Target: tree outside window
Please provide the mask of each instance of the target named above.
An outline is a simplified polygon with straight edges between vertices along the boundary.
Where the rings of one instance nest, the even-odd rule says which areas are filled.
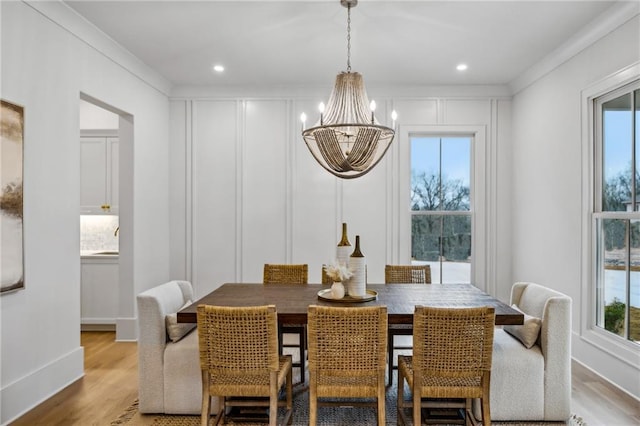
[[[596,325],[627,340],[640,343],[640,214],[639,209],[640,195],[640,81],[632,85],[596,100],[597,119],[596,152],[600,153],[597,164],[602,185],[596,186],[600,193],[596,195],[595,220],[597,312]]]
[[[412,241],[411,256],[414,263],[431,265],[433,282],[467,283],[471,281],[471,248],[472,222],[470,181],[471,159],[471,137],[411,137],[411,197],[410,201]]]

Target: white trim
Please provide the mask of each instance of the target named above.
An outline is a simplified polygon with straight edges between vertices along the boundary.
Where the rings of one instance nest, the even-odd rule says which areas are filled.
[[[580,31],[574,35],[545,57],[540,61],[509,83],[510,90],[512,94],[516,94],[546,75],[567,61],[580,52],[622,25],[640,13],[640,2],[628,1],[630,2],[617,2]]]
[[[10,423],[59,392],[66,387],[80,379],[84,376],[84,348],[80,346],[58,358],[4,386],[0,390],[0,401],[2,401],[2,416],[0,420],[3,425]],[[28,399],[23,395],[30,395]]]
[[[134,318],[116,318],[116,336],[115,338],[116,342],[129,342],[137,340],[137,322],[138,324],[137,318],[133,317]]]
[[[581,268],[580,276],[581,286],[579,340],[592,346],[640,371],[640,347],[630,342],[625,342],[610,333],[602,331],[595,326],[596,292],[593,282],[595,271],[595,266],[592,260],[594,256],[593,230],[594,182],[596,150],[593,130],[595,125],[594,110],[594,99],[640,78],[640,62],[637,62],[591,85],[582,91],[581,95],[582,185],[582,209]],[[619,213],[623,216],[624,212]]]
[[[614,387],[618,390],[622,392],[635,400],[640,402],[640,398],[639,398],[631,393],[626,389],[621,387],[616,383],[610,380],[588,365],[579,360],[572,356],[572,360],[599,377],[603,381]],[[575,339],[575,333],[571,336]]]
[[[187,101],[184,103],[185,111],[185,201],[185,264],[186,280],[193,283],[194,258],[193,253],[194,244],[193,240],[194,230],[194,190],[193,181],[194,183],[193,157],[193,137],[194,118],[193,114],[194,106],[194,101]]]
[[[296,241],[294,237],[295,228],[294,225],[294,190],[295,180],[294,165],[295,153],[296,127],[293,120],[294,112],[294,104],[292,100],[285,101],[285,129],[290,129],[285,134],[285,191],[285,257],[288,263],[294,263],[293,256],[295,252],[294,242]]]
[[[200,100],[210,99],[233,100],[240,98],[261,99],[292,99],[296,100],[309,99],[323,99],[331,90],[331,86],[273,86],[267,87],[258,85],[232,86],[175,86],[171,89],[170,100],[183,100],[187,99]],[[427,85],[423,86],[410,86],[396,85],[380,86],[373,84],[367,84],[367,91],[371,97],[377,100],[385,98],[392,98],[396,100],[406,100],[432,98],[466,99],[473,98],[477,99],[496,98],[511,98],[510,88],[506,85],[474,85],[440,86]]]
[[[236,193],[235,207],[236,211],[235,218],[236,244],[236,256],[235,260],[236,266],[236,278],[237,282],[243,282],[243,228],[242,224],[243,220],[243,202],[244,190],[243,192],[244,173],[243,164],[245,164],[246,124],[246,116],[247,100],[236,100],[236,158],[236,162],[235,166],[236,172]]]
[[[489,263],[493,263],[496,256],[495,252],[497,243],[488,241],[497,239],[495,234],[489,235],[487,213],[491,210],[495,211],[497,206],[489,204],[495,203],[496,180],[490,180],[488,173],[492,166],[487,141],[487,125],[412,125],[399,128],[398,168],[399,172],[397,186],[398,200],[396,204],[398,221],[398,241],[405,241],[404,245],[398,247],[395,257],[399,263],[406,263],[410,257],[411,233],[409,205],[410,167],[401,167],[402,163],[409,164],[410,156],[410,136],[418,134],[441,136],[463,135],[472,137],[471,191],[472,195],[472,255],[471,282],[479,288],[492,294],[497,292],[496,271],[485,266]]]

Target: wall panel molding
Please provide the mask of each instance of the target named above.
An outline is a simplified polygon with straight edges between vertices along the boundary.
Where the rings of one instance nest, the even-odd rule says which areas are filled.
[[[408,263],[410,248],[410,229],[405,229],[407,211],[401,186],[407,182],[406,142],[400,134],[417,126],[435,131],[467,129],[481,139],[482,180],[488,185],[482,204],[483,214],[479,216],[483,233],[476,251],[483,253],[483,259],[474,272],[479,284],[492,293],[496,293],[498,272],[495,210],[498,197],[496,187],[498,158],[496,149],[499,120],[498,98],[432,98],[405,100],[388,99],[380,102],[381,117],[393,109],[399,109],[398,132],[384,160],[370,173],[360,179],[344,180],[332,176],[318,165],[306,148],[300,133],[299,115],[303,110],[313,117],[315,100],[276,97],[272,99],[215,99],[186,101],[192,107],[185,120],[189,158],[187,185],[192,195],[188,208],[191,226],[184,227],[191,250],[190,261],[191,276],[195,282],[206,279],[208,287],[230,281],[260,281],[261,262],[309,263],[311,282],[319,282],[321,264],[333,261],[342,223],[347,221],[350,241],[354,244],[356,233],[362,236],[363,250],[369,262],[369,282],[384,282],[384,263]],[[234,260],[228,265],[201,250],[222,250],[216,240],[230,233],[234,235],[224,259]],[[216,152],[234,153],[232,162],[215,159]],[[217,134],[216,125],[225,128],[223,137],[206,137]],[[213,196],[223,198],[212,203]],[[212,223],[223,218],[226,223]],[[273,144],[272,150],[262,144]]]

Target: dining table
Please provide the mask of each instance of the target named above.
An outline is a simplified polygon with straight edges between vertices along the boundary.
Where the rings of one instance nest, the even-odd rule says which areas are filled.
[[[495,325],[519,325],[524,323],[524,314],[504,303],[471,284],[366,284],[366,301],[349,299],[330,299],[330,285],[322,284],[275,284],[249,283],[226,283],[177,312],[177,321],[181,323],[197,323],[197,306],[202,304],[235,307],[246,306],[275,305],[279,324],[307,324],[307,309],[311,305],[352,307],[365,306],[387,306],[388,324],[412,324],[415,306],[419,305],[432,307],[455,308],[490,306],[495,309]]]

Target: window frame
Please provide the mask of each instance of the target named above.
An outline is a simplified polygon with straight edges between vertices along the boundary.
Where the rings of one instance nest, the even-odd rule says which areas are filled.
[[[621,339],[635,345],[640,345],[640,342],[634,342],[629,339],[630,311],[630,275],[631,267],[630,263],[626,263],[625,312],[625,329],[623,337],[604,329],[604,306],[600,306],[600,301],[604,294],[604,285],[598,286],[604,279],[604,274],[599,267],[603,261],[602,256],[604,252],[600,249],[602,233],[602,222],[607,219],[622,220],[626,222],[625,240],[627,259],[630,255],[630,251],[629,228],[631,220],[640,220],[640,211],[636,210],[636,184],[634,176],[636,175],[636,128],[640,123],[635,121],[637,106],[635,102],[635,92],[640,90],[640,77],[639,79],[623,85],[605,94],[593,99],[594,141],[594,190],[593,223],[592,227],[594,236],[593,247],[593,264],[594,274],[592,284],[595,288],[595,297],[593,309],[595,309],[594,324],[600,331],[611,334],[613,338]],[[631,117],[632,131],[631,150],[632,176],[631,195],[632,211],[603,211],[604,171],[605,167],[604,160],[604,135],[603,104],[625,95],[631,95]]]
[[[602,189],[601,174],[597,174],[597,160],[602,157],[602,152],[595,139],[598,130],[597,125],[595,100],[615,91],[640,79],[640,63],[635,63],[589,86],[581,91],[581,128],[582,150],[582,210],[581,279],[581,297],[579,302],[580,310],[580,338],[626,364],[636,367],[640,354],[640,345],[622,338],[596,325],[598,307],[596,281],[598,266],[597,262],[596,208],[600,206],[595,194],[601,194]],[[629,214],[625,212],[611,212],[619,218]]]
[[[474,225],[473,221],[474,203],[473,166],[473,157],[474,136],[461,134],[455,135],[437,135],[409,134],[409,143],[410,147],[414,138],[427,138],[440,140],[440,156],[442,156],[442,139],[461,138],[469,139],[470,143],[469,150],[469,210],[414,210],[409,206],[409,210],[412,221],[414,216],[425,216],[442,217],[442,221],[447,216],[451,217],[455,216],[471,218],[471,257],[470,266],[473,270],[473,235]],[[442,283],[443,262],[439,260],[439,269],[440,283]],[[473,282],[472,270],[470,272],[469,283]],[[442,168],[440,163],[440,176],[442,176]],[[409,160],[412,159],[411,146]],[[432,270],[432,280],[435,275]],[[410,239],[413,241],[413,234]]]
[[[489,244],[487,236],[490,228],[495,229],[495,217],[489,221],[487,212],[491,190],[488,186],[488,162],[490,158],[487,147],[487,126],[483,125],[406,125],[399,129],[398,195],[397,204],[397,226],[400,244],[397,253],[391,261],[401,264],[409,264],[411,260],[411,220],[413,215],[410,206],[411,168],[411,137],[469,137],[471,141],[470,199],[471,223],[471,264],[470,283],[491,294],[497,294],[497,284],[495,279],[489,278],[489,274],[495,274],[496,268],[495,263],[496,259],[494,246]]]

